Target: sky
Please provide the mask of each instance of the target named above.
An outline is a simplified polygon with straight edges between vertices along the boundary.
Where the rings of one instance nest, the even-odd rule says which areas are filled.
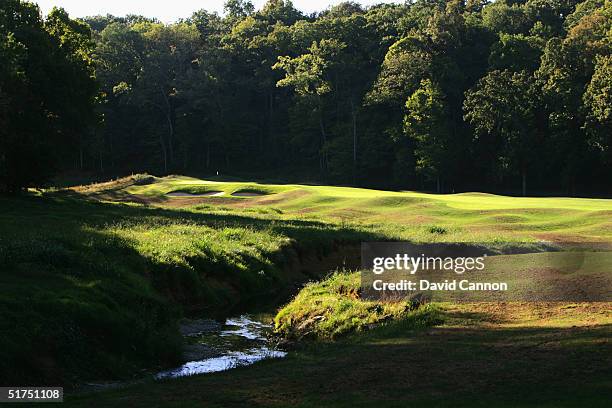
[[[195,11],[201,9],[222,12],[224,0],[30,0],[39,4],[44,14],[48,13],[54,6],[63,7],[73,17],[79,17],[110,14],[121,16],[128,14],[137,14],[149,17],[155,17],[164,22],[171,22],[181,18],[189,17]],[[307,13],[324,10],[330,6],[341,2],[343,0],[293,0],[294,6]],[[389,0],[360,0],[361,5],[369,5],[383,3],[400,2]],[[256,8],[260,8],[267,0],[251,0]]]

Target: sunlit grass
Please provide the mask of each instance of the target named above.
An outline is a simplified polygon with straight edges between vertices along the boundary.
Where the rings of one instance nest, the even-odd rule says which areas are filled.
[[[382,231],[393,238],[423,241],[484,241],[501,240],[516,241],[539,240],[567,241],[582,240],[609,240],[612,236],[612,201],[603,199],[510,197],[489,194],[471,193],[441,195],[412,192],[396,192],[343,187],[300,185],[270,185],[255,183],[206,181],[188,177],[172,176],[159,179],[155,183],[144,186],[131,186],[123,190],[130,195],[161,198],[161,204],[172,204],[174,199],[166,196],[168,192],[183,191],[195,194],[216,191],[225,192],[224,197],[207,197],[205,210],[215,211],[221,209],[236,212],[250,211],[276,218],[318,220],[329,223],[360,225],[370,229]],[[263,197],[238,198],[230,196],[235,192],[244,190],[263,193]],[[443,234],[427,234],[433,227],[444,230]],[[193,202],[185,202],[184,206],[190,206]]]
[[[439,322],[438,311],[436,305],[427,305],[418,309],[408,301],[382,302],[361,299],[359,294],[360,284],[360,274],[356,272],[352,273],[339,271],[319,282],[310,283],[301,290],[295,298],[280,310],[275,318],[275,329],[278,334],[288,338],[302,338],[307,337],[319,339],[332,339],[347,333],[363,331],[376,326],[383,322],[401,319],[410,319],[415,327],[427,327]]]

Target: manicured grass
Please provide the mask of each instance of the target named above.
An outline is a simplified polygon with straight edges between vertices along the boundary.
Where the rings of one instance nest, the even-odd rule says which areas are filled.
[[[200,194],[213,191],[220,191],[229,195],[239,192],[249,192],[265,194],[272,194],[290,190],[291,186],[284,186],[264,185],[256,183],[248,183],[236,182],[230,183],[200,180],[195,178],[183,176],[170,176],[168,177],[156,179],[154,183],[143,185],[136,185],[125,188],[125,192],[132,194],[136,194],[148,196],[157,196],[167,194],[173,192],[185,192],[195,194]]]
[[[320,220],[328,223],[357,224],[378,230],[388,237],[426,242],[439,241],[477,241],[492,242],[538,240],[563,241],[585,241],[610,240],[612,236],[612,201],[603,199],[561,198],[536,198],[508,197],[477,193],[440,195],[411,192],[394,192],[341,187],[299,185],[265,185],[253,183],[206,181],[187,177],[174,176],[161,179],[152,185],[130,187],[121,191],[129,195],[148,198],[161,205],[173,205],[198,206],[203,209],[259,212],[281,218]],[[188,191],[194,193],[210,191],[224,191],[226,196],[183,200],[165,197],[171,191]],[[231,197],[231,192],[249,190],[265,192],[265,197],[241,198]]]

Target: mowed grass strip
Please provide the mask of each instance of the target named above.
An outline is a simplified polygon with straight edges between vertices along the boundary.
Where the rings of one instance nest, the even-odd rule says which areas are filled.
[[[263,214],[285,219],[303,219],[362,226],[380,231],[387,237],[427,242],[438,241],[471,241],[475,242],[543,240],[556,241],[612,241],[612,199],[510,197],[478,193],[468,193],[441,195],[412,192],[396,192],[343,187],[301,185],[276,185],[256,183],[210,181],[180,176],[173,176],[159,179],[153,184],[142,186],[134,185],[122,190],[127,194],[136,197],[147,197],[153,202],[161,205],[179,202],[186,207],[194,207],[209,211],[221,210]],[[196,194],[212,191],[223,191],[225,196],[188,199],[182,201],[166,197],[167,192],[184,191]],[[233,192],[248,191],[260,192],[264,196],[256,197],[232,197]]]

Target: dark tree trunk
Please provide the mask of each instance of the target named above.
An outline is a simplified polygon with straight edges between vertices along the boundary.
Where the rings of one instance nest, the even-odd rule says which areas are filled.
[[[319,122],[321,134],[320,162],[320,167],[322,174],[326,173],[327,167],[327,154],[325,151],[327,138],[323,118],[323,114],[321,106],[319,109]]]
[[[168,144],[169,150],[169,161],[171,165],[174,161],[174,149],[173,145],[174,133],[174,127],[172,122],[172,118],[169,113],[167,117],[169,132]]]
[[[79,169],[82,170],[83,170],[84,166],[84,159],[83,142],[81,134],[79,137]]]
[[[357,187],[357,112],[352,98],[351,101],[351,112],[352,116],[353,144],[353,185]]]
[[[113,140],[113,135],[111,134],[109,134],[109,144],[110,162],[110,166],[113,170],[115,167],[114,149]]]
[[[168,173],[168,163],[167,150],[163,136],[163,135],[160,131],[160,144],[162,152],[163,163],[164,167],[164,173]]]
[[[162,95],[165,105],[165,114],[168,126],[168,152],[163,154],[167,157],[165,157],[165,170],[167,173],[168,163],[172,164],[174,160],[174,150],[173,143],[174,135],[173,112],[172,107],[168,98],[162,87],[160,85],[160,91]]]

